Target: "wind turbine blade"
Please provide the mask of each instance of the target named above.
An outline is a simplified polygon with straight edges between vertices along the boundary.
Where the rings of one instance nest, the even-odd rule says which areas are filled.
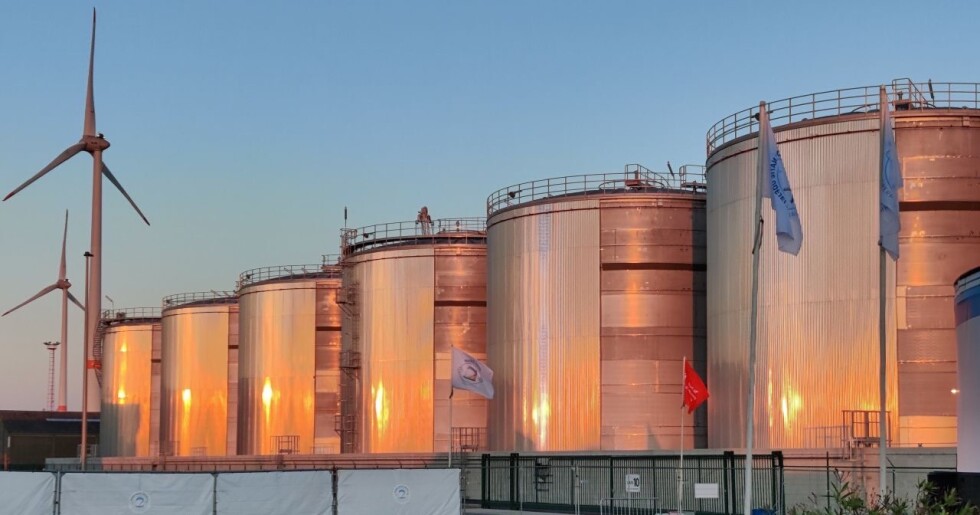
[[[148,220],[121,184],[111,172],[105,163],[103,162],[102,172],[122,194],[129,202],[146,224],[150,225]]]
[[[5,316],[10,313],[26,305],[52,291],[58,289],[58,284],[53,284],[43,289],[32,297],[24,302],[20,304],[9,310],[0,316]]]
[[[94,55],[96,20],[96,12],[94,7],[93,9],[92,30],[90,52],[90,58],[87,87],[83,135],[88,136],[96,136],[96,122],[94,102],[93,82]]]
[[[68,214],[68,210],[66,210],[64,233],[63,234],[63,241],[61,257],[59,272],[59,281],[66,279],[66,242],[67,236]]]
[[[85,309],[83,305],[69,292],[66,292],[69,299],[70,300],[76,305],[83,310]]]
[[[4,199],[5,201],[37,180],[58,166],[83,150],[85,147],[84,143],[80,142],[69,147],[58,156],[50,163],[40,171],[24,183],[7,195]]]

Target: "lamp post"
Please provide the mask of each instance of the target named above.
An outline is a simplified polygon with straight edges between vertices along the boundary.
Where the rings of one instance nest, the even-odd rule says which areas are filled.
[[[42,343],[49,352],[48,381],[47,404],[47,411],[54,411],[54,386],[55,351],[61,342],[54,342],[48,341]]]

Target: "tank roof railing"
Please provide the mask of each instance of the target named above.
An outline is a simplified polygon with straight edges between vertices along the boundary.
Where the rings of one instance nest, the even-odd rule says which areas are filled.
[[[322,254],[322,268],[330,267],[339,266],[341,261],[341,254]]]
[[[767,102],[771,125],[775,127],[815,119],[853,114],[877,112],[879,108],[879,85],[873,85],[820,92]],[[980,109],[980,83],[934,82],[918,83],[906,78],[892,80],[885,88],[897,111],[937,109]],[[758,132],[758,104],[723,118],[709,129],[706,136],[706,154],[710,156],[718,148],[732,141]]]
[[[119,308],[103,310],[101,319],[105,322],[111,322],[128,320],[133,319],[149,319],[161,317],[161,308],[157,307],[132,307],[128,308]]]
[[[617,193],[661,191],[678,193],[687,192],[697,192],[705,188],[704,166],[698,165],[684,165],[679,169],[679,173],[667,172],[655,172],[639,164],[629,164],[624,167],[624,172],[575,175],[537,180],[510,186],[494,192],[487,198],[487,211],[488,217],[501,210],[525,203],[548,198],[576,195],[597,195]]]
[[[324,269],[323,264],[300,264],[296,265],[284,265],[264,267],[247,270],[241,273],[236,284],[236,291],[246,286],[264,281],[276,279],[289,279],[293,278],[297,279],[308,278],[338,278],[342,275],[339,270],[329,269]]]
[[[212,290],[205,292],[191,292],[174,294],[163,297],[162,302],[162,310],[192,304],[198,305],[209,304],[226,304],[234,301],[237,297],[236,293],[232,291],[221,291]]]
[[[351,253],[396,244],[402,245],[407,244],[432,243],[449,239],[455,242],[485,242],[486,234],[486,219],[481,217],[435,219],[428,223],[417,220],[379,224],[353,229],[341,229],[341,243],[343,255],[350,255]]]

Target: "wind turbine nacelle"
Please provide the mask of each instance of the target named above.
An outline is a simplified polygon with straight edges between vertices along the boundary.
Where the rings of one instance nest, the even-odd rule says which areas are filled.
[[[85,145],[84,150],[90,153],[97,151],[104,151],[110,147],[110,143],[100,134],[96,136],[85,135],[82,138],[81,142]]]

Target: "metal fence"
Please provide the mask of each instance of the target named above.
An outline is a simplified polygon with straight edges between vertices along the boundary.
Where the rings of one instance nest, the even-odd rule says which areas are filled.
[[[190,304],[200,305],[207,304],[224,304],[236,302],[237,297],[235,292],[211,290],[207,292],[192,292],[175,294],[167,296],[162,299],[162,309],[167,309]]]
[[[129,308],[119,308],[104,310],[102,314],[102,318],[103,322],[108,323],[119,321],[135,319],[140,319],[161,318],[161,309],[158,307],[131,307]]]
[[[503,209],[528,202],[549,198],[575,195],[580,196],[600,195],[620,192],[666,191],[671,192],[687,192],[696,193],[705,189],[704,167],[699,165],[683,165],[676,174],[672,170],[668,173],[652,171],[638,164],[629,164],[624,167],[624,172],[575,175],[537,180],[510,186],[492,193],[487,200],[487,217]]]
[[[655,498],[650,498],[623,497],[619,498],[605,498],[600,501],[600,515],[653,515],[659,512]]]
[[[768,102],[767,107],[773,127],[817,118],[876,112],[879,108],[879,85],[873,85],[814,93]],[[980,109],[980,84],[974,83],[940,82],[915,82],[907,78],[893,80],[886,88],[890,100],[898,110],[955,109]],[[706,151],[707,155],[725,144],[758,131],[758,105],[725,117],[710,128],[706,136]]]
[[[471,217],[469,218],[447,218],[423,221],[419,220],[379,224],[353,229],[341,229],[341,248],[344,257],[356,252],[394,244],[429,243],[446,240],[462,243],[472,240],[473,244],[486,242],[486,219],[481,217]]]
[[[284,265],[255,268],[241,273],[235,289],[239,290],[246,286],[268,280],[277,279],[330,278],[340,278],[342,273],[340,269],[334,266],[326,266],[322,264],[300,264],[296,265]]]
[[[602,456],[597,455],[565,456],[524,455],[494,456],[486,454],[482,458],[482,507],[487,509],[536,510],[570,513],[600,513],[603,499],[620,499],[629,497],[657,500],[657,508],[675,510],[678,505],[677,492],[677,474],[680,463],[679,457],[670,455]],[[742,512],[745,456],[726,452],[719,455],[701,455],[685,456],[683,469],[684,487],[681,502],[682,510],[706,514],[734,514]],[[773,453],[753,456],[753,502],[755,507],[779,514],[785,513],[782,453]],[[694,498],[694,485],[700,483],[718,485],[718,498]],[[638,485],[627,491],[627,476],[638,476]]]

